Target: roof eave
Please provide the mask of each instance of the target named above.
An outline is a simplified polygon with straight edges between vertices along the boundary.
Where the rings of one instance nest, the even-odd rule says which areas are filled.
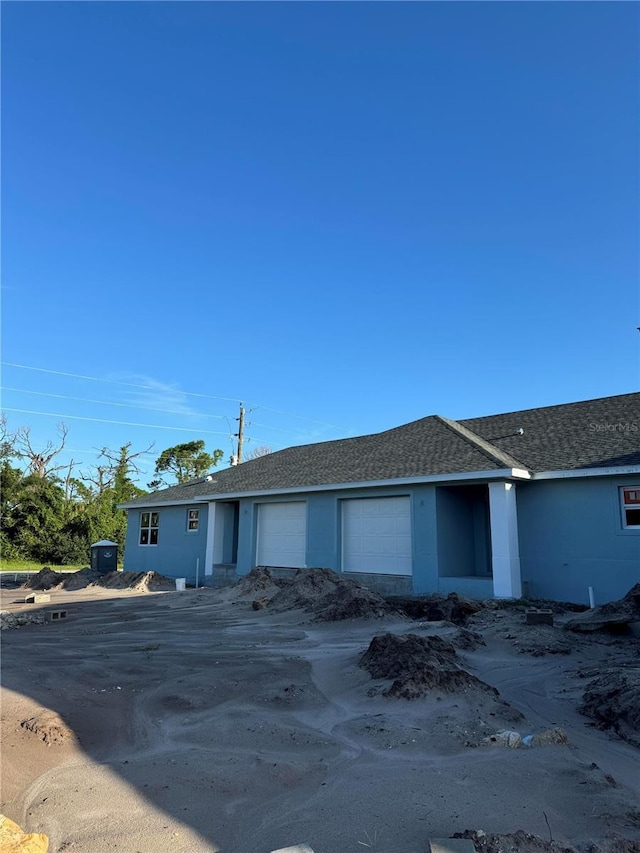
[[[201,495],[188,499],[161,501],[150,501],[146,503],[127,503],[118,505],[123,509],[133,509],[146,507],[175,506],[221,500],[233,500],[242,498],[263,497],[325,491],[346,490],[387,487],[399,487],[426,484],[447,483],[480,480],[528,480],[532,477],[528,470],[517,468],[507,468],[468,472],[461,472],[379,480],[324,484],[309,486],[302,485],[276,489],[252,490]]]
[[[640,465],[632,465],[630,466],[614,466],[595,468],[586,468],[548,471],[533,473],[532,480],[566,479],[571,478],[582,478],[604,476],[615,476],[640,474]]]

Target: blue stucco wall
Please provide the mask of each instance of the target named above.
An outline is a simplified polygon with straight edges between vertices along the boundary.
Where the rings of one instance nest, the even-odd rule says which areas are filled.
[[[163,507],[152,510],[159,513],[158,545],[139,546],[139,535],[141,510],[129,510],[124,558],[124,571],[156,571],[170,578],[185,577],[188,584],[195,584],[197,559],[200,558],[200,582],[203,580],[205,561],[207,521],[207,505],[196,504],[187,506]],[[200,509],[199,530],[187,532],[187,509]]]
[[[413,586],[417,592],[437,591],[438,586],[435,511],[435,488],[431,486],[420,486],[409,489],[367,489],[349,490],[348,498],[380,497],[409,495],[411,499],[414,571]],[[338,572],[342,570],[341,539],[341,499],[347,495],[343,492],[331,491],[314,493],[302,493],[286,498],[290,500],[304,500],[307,504],[307,542],[306,567],[326,567]],[[270,501],[270,498],[243,500],[240,505],[237,574],[242,576],[252,570],[255,562],[258,505]]]
[[[640,531],[623,530],[618,489],[625,485],[640,485],[637,477],[561,479],[516,484],[522,578],[529,596],[588,604],[588,587],[593,586],[597,603],[621,597],[640,579]],[[455,591],[484,598],[491,594],[491,579],[481,576],[488,567],[485,553],[487,542],[476,535],[479,522],[473,506],[463,513],[449,494],[433,484],[408,488],[350,489],[348,498],[410,495],[411,505],[413,578],[387,575],[379,580],[401,589],[411,582],[414,594]],[[198,533],[186,533],[187,506],[160,508],[159,545],[142,547],[138,543],[140,510],[130,511],[125,554],[125,570],[156,571],[171,577],[186,577],[188,583],[194,583],[196,562],[199,557],[201,580],[204,576],[207,529],[207,505],[200,505],[200,527]],[[290,495],[285,499],[307,501],[307,567],[325,567],[341,572],[341,499],[348,493],[333,491]],[[240,499],[236,577],[249,573],[255,564],[258,505],[274,498]],[[475,561],[477,578],[454,577],[457,567]],[[455,520],[466,519],[462,536]],[[363,575],[361,580],[375,584],[377,578]],[[439,577],[438,560],[444,572],[451,575]]]
[[[637,475],[633,477],[560,479],[517,484],[517,499],[522,580],[527,584],[529,596],[589,604],[588,587],[592,585],[597,604],[620,598],[640,579],[640,530],[624,530],[622,526],[619,493],[620,486],[639,484]]]

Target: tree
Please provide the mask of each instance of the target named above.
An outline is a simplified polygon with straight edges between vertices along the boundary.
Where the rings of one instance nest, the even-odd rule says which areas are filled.
[[[266,445],[261,445],[248,452],[244,454],[243,461],[244,462],[250,461],[264,456],[272,453],[272,449]]]
[[[3,462],[17,456],[15,445],[16,436],[15,432],[10,432],[8,428],[6,416],[3,411],[0,415],[0,461]]]
[[[29,427],[20,427],[15,434],[14,449],[18,457],[26,461],[28,475],[33,475],[41,479],[45,479],[66,468],[66,464],[55,466],[52,463],[55,458],[64,448],[69,429],[63,422],[57,425],[59,437],[59,442],[56,446],[52,441],[48,441],[46,446],[42,451],[38,451],[32,446]]]
[[[163,451],[156,461],[155,470],[156,475],[171,474],[180,484],[195,478],[201,477],[208,473],[223,457],[223,451],[219,449],[214,450],[212,454],[205,451],[205,443],[202,439],[177,445]],[[167,484],[162,476],[149,483],[149,488],[154,489]]]
[[[58,442],[48,441],[42,451],[33,446],[29,427],[22,427],[14,432],[8,431],[6,419],[0,415],[0,553],[5,560],[24,559],[59,565],[88,562],[90,543],[102,539],[112,539],[123,547],[126,530],[126,512],[117,507],[145,493],[132,479],[140,473],[137,458],[149,452],[152,447],[134,453],[130,442],[114,451],[103,446],[93,470],[74,477],[74,461],[58,465],[58,457],[65,445],[68,430],[63,423],[58,426]]]
[[[105,447],[100,452],[100,461],[93,473],[83,475],[83,479],[94,488],[84,487],[85,501],[87,493],[91,496],[87,503],[85,514],[85,521],[88,538],[92,541],[107,539],[113,540],[123,549],[126,532],[126,512],[117,506],[142,495],[144,491],[133,482],[132,475],[140,472],[135,460],[150,451],[153,445],[144,450],[133,453],[130,442],[115,451]]]

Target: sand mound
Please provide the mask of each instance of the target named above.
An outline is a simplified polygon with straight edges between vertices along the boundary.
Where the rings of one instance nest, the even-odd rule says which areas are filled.
[[[69,590],[77,590],[89,587],[98,587],[136,591],[154,591],[175,590],[175,581],[156,572],[115,572],[103,573],[91,568],[85,568],[76,572],[56,572],[46,567],[25,583],[24,587],[36,590],[45,590],[59,587]]]
[[[278,612],[300,609],[312,614],[317,621],[335,621],[357,618],[379,618],[397,613],[395,609],[377,593],[354,580],[345,578],[329,569],[299,569],[291,578],[277,578],[266,567],[257,567],[234,586],[242,597],[255,597],[253,603],[254,609],[266,608]]]
[[[428,621],[446,621],[458,625],[465,625],[469,617],[483,609],[483,604],[466,598],[455,593],[445,596],[438,594],[415,596],[397,596],[387,597],[387,601],[412,619]]]
[[[623,598],[597,607],[569,620],[564,626],[568,630],[583,633],[601,632],[621,634],[629,633],[629,623],[640,620],[640,584],[635,584]]]
[[[359,660],[359,666],[365,669],[376,679],[393,679],[391,686],[382,692],[384,696],[409,699],[418,698],[433,690],[437,690],[447,693],[463,692],[472,689],[490,693],[497,697],[499,692],[460,667],[457,653],[452,643],[435,636],[421,637],[414,634],[400,635],[387,633],[373,637],[367,650]]]
[[[62,583],[65,577],[65,573],[55,572],[48,567],[44,567],[35,575],[25,582],[24,588],[39,590],[47,590],[59,585]]]
[[[88,585],[114,589],[127,589],[139,592],[176,590],[175,581],[151,570],[150,572],[113,572],[100,575]]]
[[[598,728],[615,731],[619,736],[640,749],[640,665],[623,669],[612,669],[596,677],[589,685],[583,696],[583,703],[578,709],[581,713],[594,719]]]
[[[480,633],[464,628],[460,628],[452,639],[453,645],[460,649],[467,651],[472,651],[482,646],[486,646],[485,640]]]
[[[69,739],[74,737],[73,733],[57,713],[44,709],[33,717],[21,721],[20,727],[34,734],[48,746],[55,744],[60,744]]]
[[[267,567],[258,566],[238,581],[232,588],[242,596],[250,597],[255,596],[262,598],[270,598],[284,585],[289,582],[285,579],[275,577]]]

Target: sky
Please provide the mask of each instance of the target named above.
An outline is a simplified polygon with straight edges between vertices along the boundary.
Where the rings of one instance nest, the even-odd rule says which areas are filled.
[[[155,457],[165,448],[199,438],[231,455],[241,402],[246,409],[245,452],[374,433],[432,414],[464,418],[636,391],[640,377],[639,200],[639,4],[598,2],[237,2],[6,2],[2,3],[2,404],[10,427],[29,426],[34,445],[55,441],[57,423],[68,425],[67,447],[59,459],[88,469],[102,447],[145,450],[140,485],[150,479]]]

